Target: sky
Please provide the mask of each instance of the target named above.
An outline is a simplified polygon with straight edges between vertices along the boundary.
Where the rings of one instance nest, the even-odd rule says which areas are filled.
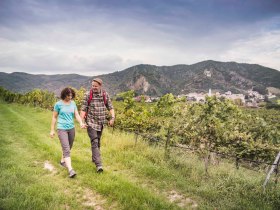
[[[213,60],[225,62],[232,61],[240,63],[260,64],[280,71],[280,0],[0,0],[0,72],[24,72],[32,74],[66,74],[73,73],[90,76],[100,75],[122,70],[138,64],[148,64],[160,66],[170,66],[180,64],[185,64],[189,65],[206,60]]]

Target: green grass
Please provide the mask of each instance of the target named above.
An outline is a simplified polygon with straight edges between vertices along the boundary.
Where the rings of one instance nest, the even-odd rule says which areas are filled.
[[[262,186],[266,173],[252,171],[242,168],[236,170],[233,164],[226,161],[221,162],[218,166],[210,166],[209,176],[205,176],[203,163],[198,157],[185,151],[172,151],[169,159],[165,158],[163,149],[149,145],[143,141],[138,141],[135,146],[134,136],[111,129],[105,129],[102,139],[101,149],[105,170],[103,174],[97,174],[91,160],[90,143],[86,131],[76,128],[76,136],[72,152],[72,164],[78,174],[75,179],[69,179],[67,171],[58,165],[61,154],[61,147],[57,137],[53,139],[49,137],[51,117],[51,111],[0,102],[0,170],[0,209],[92,209],[96,208],[111,209],[245,209],[280,209],[280,193],[279,186],[269,185],[267,191],[263,193]],[[52,172],[44,169],[44,164],[48,160],[56,169]]]

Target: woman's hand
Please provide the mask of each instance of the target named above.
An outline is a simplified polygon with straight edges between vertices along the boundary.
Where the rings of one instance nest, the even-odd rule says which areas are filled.
[[[50,132],[50,136],[52,139],[55,135],[55,132],[53,131]]]

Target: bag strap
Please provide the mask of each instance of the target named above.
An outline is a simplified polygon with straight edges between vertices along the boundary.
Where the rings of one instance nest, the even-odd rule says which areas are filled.
[[[88,102],[88,106],[89,106],[91,101],[93,97],[93,90],[91,88],[89,97]]]
[[[107,104],[106,91],[104,90],[102,90],[103,99],[105,107],[106,105],[106,108],[108,104]]]

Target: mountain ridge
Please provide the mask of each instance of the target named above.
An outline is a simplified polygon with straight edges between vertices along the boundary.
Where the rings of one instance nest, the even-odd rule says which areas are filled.
[[[104,82],[105,89],[113,96],[120,92],[126,91],[132,89],[138,94],[142,94],[154,96],[160,96],[168,93],[172,93],[176,95],[192,92],[207,92],[210,87],[214,91],[222,92],[229,91],[236,93],[244,93],[249,89],[255,88],[263,93],[269,86],[280,90],[280,71],[256,64],[239,63],[232,61],[228,62],[224,62],[209,60],[205,60],[191,65],[181,64],[170,66],[159,66],[148,64],[141,64],[133,66],[123,70],[97,76],[101,78]],[[12,91],[24,93],[35,88],[45,89],[59,94],[62,88],[67,86],[71,86],[78,89],[83,86],[87,89],[90,88],[91,81],[93,77],[89,76],[84,76],[77,74],[62,74],[48,75],[40,74],[34,75],[20,72],[6,73],[0,72],[0,86]]]

